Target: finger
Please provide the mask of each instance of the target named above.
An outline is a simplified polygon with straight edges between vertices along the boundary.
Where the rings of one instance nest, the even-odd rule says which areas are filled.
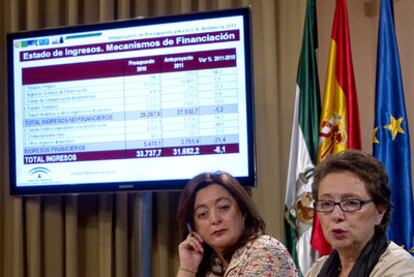
[[[181,244],[182,247],[192,250],[194,250],[200,253],[203,253],[204,250],[200,242],[194,237],[189,237],[183,242]]]
[[[200,234],[194,231],[191,233],[191,236],[195,238],[201,243],[203,242],[203,240]]]
[[[204,250],[202,245],[201,242],[195,237],[193,236],[188,239],[192,244],[195,250],[200,253],[203,253]]]

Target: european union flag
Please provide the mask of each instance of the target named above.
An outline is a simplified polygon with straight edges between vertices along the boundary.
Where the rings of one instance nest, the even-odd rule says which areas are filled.
[[[376,94],[376,107],[373,146],[374,150],[374,156],[381,161],[388,171],[392,193],[391,197],[393,206],[390,223],[387,232],[388,238],[400,245],[402,245],[413,254],[414,222],[411,176],[410,144],[408,127],[398,49],[395,32],[394,21],[394,13],[392,0],[382,0],[380,10],[377,57]]]

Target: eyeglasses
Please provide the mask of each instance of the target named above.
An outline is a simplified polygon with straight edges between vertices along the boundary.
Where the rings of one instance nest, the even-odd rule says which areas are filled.
[[[339,206],[343,212],[354,212],[359,211],[362,207],[363,206],[374,201],[371,199],[364,200],[354,199],[344,199],[339,202],[335,202],[331,200],[319,200],[315,201],[314,206],[316,211],[319,212],[325,213],[329,213],[333,211],[335,206],[339,204]]]

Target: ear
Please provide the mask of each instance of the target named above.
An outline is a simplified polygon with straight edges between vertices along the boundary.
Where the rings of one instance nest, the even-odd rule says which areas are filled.
[[[376,222],[375,220],[376,225],[379,225],[381,222],[386,211],[387,211],[388,207],[383,205],[381,205],[376,207]]]

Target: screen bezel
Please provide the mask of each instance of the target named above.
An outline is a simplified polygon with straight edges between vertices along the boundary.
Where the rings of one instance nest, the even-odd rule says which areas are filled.
[[[65,35],[73,33],[134,26],[141,26],[166,23],[171,22],[180,22],[190,20],[214,18],[241,15],[243,19],[245,58],[246,111],[247,139],[248,176],[242,177],[235,176],[243,186],[252,187],[256,186],[256,174],[254,102],[253,75],[251,20],[251,7],[244,8],[174,15],[159,17],[143,18],[92,24],[86,25],[68,26],[31,31],[27,31],[7,34],[8,101],[9,145],[9,156],[10,190],[11,195],[30,195],[88,193],[109,192],[132,191],[144,191],[177,190],[183,188],[189,179],[150,181],[99,183],[65,184],[55,185],[17,186],[16,152],[15,119],[14,83],[13,54],[13,40],[32,37],[65,34]]]

